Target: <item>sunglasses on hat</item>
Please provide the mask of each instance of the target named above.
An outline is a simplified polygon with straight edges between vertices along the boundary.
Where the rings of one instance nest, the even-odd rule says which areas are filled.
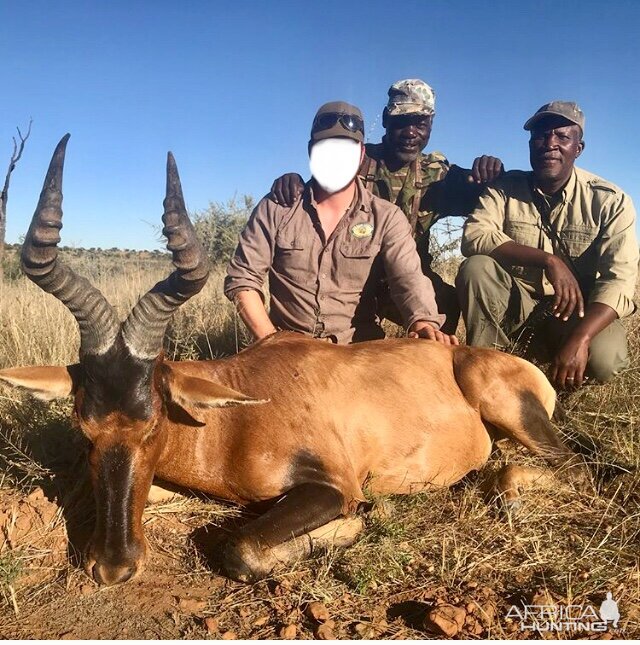
[[[322,131],[331,128],[339,122],[343,128],[353,133],[359,131],[364,134],[364,122],[359,116],[351,114],[341,113],[336,113],[326,112],[315,117],[312,127],[312,132]]]

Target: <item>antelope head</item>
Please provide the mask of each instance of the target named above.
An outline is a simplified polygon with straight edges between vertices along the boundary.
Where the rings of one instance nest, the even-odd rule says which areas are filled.
[[[147,549],[142,527],[141,517],[156,465],[167,439],[167,402],[184,402],[184,384],[162,357],[162,340],[170,317],[177,308],[201,290],[208,277],[208,262],[187,215],[176,165],[172,154],[168,153],[166,195],[162,220],[175,270],[141,297],[124,322],[120,323],[112,307],[99,290],[62,263],[58,257],[59,232],[62,226],[62,179],[65,151],[69,134],[57,146],[49,167],[39,201],[22,249],[22,267],[27,276],[41,288],[61,301],[77,320],[80,332],[79,363],[70,366],[13,368],[0,371],[0,380],[30,390],[34,395],[47,400],[71,395],[75,398],[74,414],[78,425],[92,443],[89,458],[97,511],[95,530],[88,550],[85,567],[98,583],[108,585],[126,581],[141,570]],[[209,407],[215,407],[215,396],[210,396]]]

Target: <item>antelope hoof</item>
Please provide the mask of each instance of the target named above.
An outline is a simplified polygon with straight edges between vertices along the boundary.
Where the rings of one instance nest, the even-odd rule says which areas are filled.
[[[245,542],[238,542],[232,541],[227,544],[224,550],[222,561],[222,568],[225,575],[231,579],[240,582],[251,584],[267,576],[276,564],[271,562],[265,552]]]

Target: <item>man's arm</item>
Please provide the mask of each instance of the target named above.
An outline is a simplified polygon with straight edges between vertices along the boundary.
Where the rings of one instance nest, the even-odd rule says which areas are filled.
[[[615,310],[619,318],[629,315],[636,309],[633,301],[638,274],[639,249],[636,234],[636,213],[631,199],[625,193],[612,196],[603,207],[603,214],[598,246],[597,279],[589,295],[589,302],[599,302],[608,305]]]
[[[560,387],[580,386],[583,382],[584,374],[588,360],[590,343],[597,334],[619,317],[612,308],[604,304],[595,302],[587,305],[584,317],[565,341],[553,360],[551,374],[551,380]]]
[[[245,290],[237,293],[234,299],[234,303],[241,318],[255,339],[258,340],[278,331],[270,320],[266,310],[260,293],[252,290]]]
[[[602,209],[603,221],[600,235],[598,269],[598,277],[590,294],[584,317],[567,338],[554,360],[552,368],[552,380],[561,387],[578,386],[582,384],[587,363],[589,346],[594,337],[614,321],[634,311],[633,296],[637,279],[638,263],[638,246],[635,231],[636,214],[631,201],[628,196],[623,193],[612,198]]]
[[[275,235],[277,228],[275,211],[278,207],[265,198],[258,203],[240,236],[239,242],[235,252],[229,263],[224,283],[224,295],[234,302],[241,317],[253,335],[258,339],[276,330],[271,323],[263,303],[264,299],[262,290],[265,277],[272,263],[275,244]]]
[[[584,315],[584,303],[582,294],[576,278],[566,263],[559,257],[536,248],[523,245],[511,241],[503,244],[490,253],[491,257],[504,266],[524,266],[541,268],[554,289],[554,300],[552,306],[552,313],[566,322],[575,310],[581,319]]]
[[[456,337],[443,334],[439,330],[444,320],[444,316],[438,312],[433,287],[430,281],[421,271],[420,261],[411,232],[411,228],[407,219],[400,210],[394,207],[389,217],[382,241],[381,250],[385,272],[390,288],[390,294],[401,314],[410,337],[429,338],[447,344],[458,344]]]
[[[488,155],[484,155],[475,159],[471,169],[466,169],[455,165],[451,165],[445,177],[428,188],[423,199],[422,209],[437,213],[436,220],[442,217],[457,216],[466,217],[473,211],[484,188],[494,182],[504,171],[504,167],[500,159]]]

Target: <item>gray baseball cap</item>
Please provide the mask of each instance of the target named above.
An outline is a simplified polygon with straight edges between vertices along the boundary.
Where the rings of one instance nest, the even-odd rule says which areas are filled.
[[[343,101],[327,102],[319,108],[314,118],[310,136],[312,143],[325,139],[339,137],[345,137],[363,143],[364,139],[364,121],[360,109]]]
[[[584,134],[585,118],[583,113],[578,105],[574,102],[556,100],[546,104],[539,108],[533,116],[529,118],[523,126],[525,130],[531,130],[534,125],[541,119],[549,115],[560,116],[579,126]]]

